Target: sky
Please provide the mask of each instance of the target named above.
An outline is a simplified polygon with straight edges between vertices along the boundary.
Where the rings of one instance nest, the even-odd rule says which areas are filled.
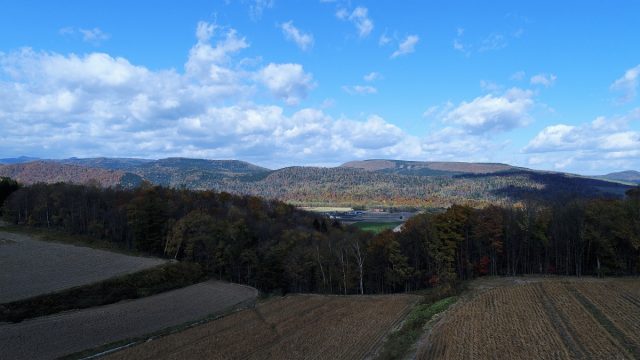
[[[590,174],[640,168],[640,20],[640,1],[392,1],[290,0],[164,1],[76,0],[54,1],[7,0],[0,2],[0,158],[28,155],[44,158],[111,157],[239,159],[272,168],[296,165],[333,166],[352,160],[377,158],[429,161],[499,162],[538,169]]]

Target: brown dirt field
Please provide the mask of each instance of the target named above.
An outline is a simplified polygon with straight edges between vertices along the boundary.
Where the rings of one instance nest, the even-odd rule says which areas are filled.
[[[69,312],[27,320],[17,324],[0,323],[0,359],[52,359],[118,341],[139,337],[171,327],[202,319],[212,314],[221,314],[240,304],[253,303],[258,295],[257,290],[246,286],[215,281],[206,282],[140,299],[126,301],[104,306]]]
[[[637,290],[640,286],[640,279],[544,278],[512,278],[506,279],[481,280],[472,284],[472,291],[442,316],[430,330],[428,336],[422,340],[417,357],[421,359],[573,359],[577,358],[600,359],[640,359],[640,295]]]
[[[112,277],[135,272],[166,263],[163,259],[130,256],[91,248],[38,240],[28,235],[0,231],[0,303],[5,303],[104,280]]]
[[[408,295],[366,296],[342,296],[295,295],[266,301],[254,309],[248,309],[184,331],[164,337],[112,354],[108,359],[330,359],[363,359],[373,355],[391,329],[401,321],[420,297]]]

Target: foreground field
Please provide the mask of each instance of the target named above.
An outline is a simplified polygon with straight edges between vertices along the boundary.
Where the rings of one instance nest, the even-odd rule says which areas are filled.
[[[593,279],[537,279],[532,281],[517,279],[522,284],[477,290],[475,295],[453,307],[431,330],[430,334],[419,349],[418,359],[467,359],[482,358],[505,359],[573,359],[578,358],[601,359],[640,359],[640,279],[597,280]]]
[[[211,281],[140,299],[121,302],[105,306],[70,312],[28,320],[15,324],[0,323],[0,340],[1,348],[0,359],[51,359],[121,340],[138,337],[167,328],[198,320],[212,314],[220,314],[235,306],[254,302],[258,294],[256,289],[240,285]]]
[[[101,250],[51,242],[40,241],[27,235],[0,231],[0,263],[2,267],[0,274],[0,304],[99,281],[120,275],[131,273],[162,264],[164,260],[149,258],[129,256]]]
[[[108,359],[182,359],[189,358],[212,359],[359,359],[372,356],[388,333],[406,314],[420,297],[407,295],[375,296],[341,296],[295,295],[268,301],[253,309],[245,310],[205,324],[112,354]]]

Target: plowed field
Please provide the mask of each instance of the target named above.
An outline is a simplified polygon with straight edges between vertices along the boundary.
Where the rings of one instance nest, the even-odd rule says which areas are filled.
[[[253,309],[245,310],[205,324],[112,354],[108,359],[281,359],[361,359],[373,355],[391,329],[402,320],[420,297],[407,295],[373,296],[340,296],[296,295],[270,300]]]
[[[593,279],[565,279],[544,280],[512,286],[504,286],[482,291],[452,308],[434,326],[419,350],[418,359],[574,359],[578,358],[599,359],[640,359],[640,279],[597,280]]]

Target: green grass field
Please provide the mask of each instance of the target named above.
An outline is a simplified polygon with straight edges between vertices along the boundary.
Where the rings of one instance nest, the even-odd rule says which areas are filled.
[[[353,224],[355,226],[362,230],[371,232],[375,233],[379,233],[385,230],[390,229],[390,230],[403,223],[401,222],[358,222]]]

